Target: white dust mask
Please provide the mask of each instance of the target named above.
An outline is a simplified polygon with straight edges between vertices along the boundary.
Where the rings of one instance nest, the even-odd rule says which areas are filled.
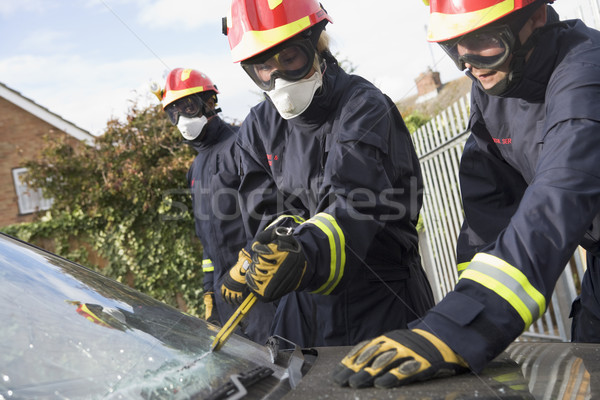
[[[314,95],[318,88],[322,87],[322,74],[318,69],[310,78],[293,81],[289,81],[278,78],[275,81],[275,87],[270,91],[267,94],[283,119],[290,119],[296,117],[304,112],[308,107],[312,101]]]
[[[177,127],[181,133],[184,138],[188,140],[193,140],[197,138],[200,134],[208,121],[206,116],[189,118],[184,116],[180,115]]]

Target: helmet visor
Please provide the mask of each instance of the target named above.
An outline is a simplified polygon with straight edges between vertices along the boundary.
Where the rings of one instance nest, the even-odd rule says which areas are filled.
[[[197,116],[201,113],[202,109],[203,103],[199,96],[194,95],[190,95],[182,98],[166,106],[164,110],[167,114],[170,120],[173,125],[177,125],[180,115],[190,118]]]
[[[257,57],[241,62],[243,68],[257,85],[263,90],[268,91],[274,88],[276,78],[281,78],[288,81],[297,81],[304,78],[310,71],[314,63],[315,50],[311,42],[307,40],[291,41],[262,56]]]
[[[507,60],[513,49],[515,38],[509,26],[503,25],[491,28],[478,30],[451,41],[441,42],[440,45],[451,58],[462,72],[468,63],[472,67],[482,69],[495,69],[499,67]]]

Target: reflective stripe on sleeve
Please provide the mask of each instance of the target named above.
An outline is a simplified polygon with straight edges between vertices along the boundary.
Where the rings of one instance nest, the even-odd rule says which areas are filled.
[[[524,274],[519,270],[501,259],[491,255],[478,252],[460,276],[459,280],[464,279],[470,279],[486,287],[494,292],[504,299],[519,313],[525,324],[525,330],[544,313],[546,306],[546,302],[544,296],[532,285]]]
[[[205,272],[213,272],[214,270],[214,265],[211,259],[204,259],[202,262],[202,270]]]
[[[457,271],[459,275],[467,268],[470,263],[470,261],[466,262],[460,263],[457,265]]]
[[[330,250],[330,273],[327,281],[312,293],[328,295],[337,287],[344,273],[346,257],[345,252],[345,238],[343,233],[336,221],[331,215],[324,213],[319,213],[305,222],[313,224],[323,231],[328,238]]]

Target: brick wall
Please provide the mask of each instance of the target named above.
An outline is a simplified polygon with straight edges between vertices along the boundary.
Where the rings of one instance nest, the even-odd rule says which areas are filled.
[[[0,96],[0,227],[22,222],[27,222],[33,220],[33,214],[19,215],[18,202],[12,175],[12,169],[24,166],[24,161],[35,159],[39,157],[44,142],[42,138],[45,134],[51,137],[58,137],[66,134],[53,126],[6,100]]]

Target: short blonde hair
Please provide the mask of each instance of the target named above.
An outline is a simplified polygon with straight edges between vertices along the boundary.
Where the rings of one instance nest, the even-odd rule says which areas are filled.
[[[317,52],[320,53],[329,49],[330,38],[326,31],[322,31],[318,41],[317,44]]]
[[[327,31],[322,31],[318,40],[316,48],[317,48],[317,53],[315,56],[315,58],[313,66],[316,70],[317,69],[319,68],[320,61],[319,60],[319,55],[325,51],[329,51],[330,36],[325,32]]]

